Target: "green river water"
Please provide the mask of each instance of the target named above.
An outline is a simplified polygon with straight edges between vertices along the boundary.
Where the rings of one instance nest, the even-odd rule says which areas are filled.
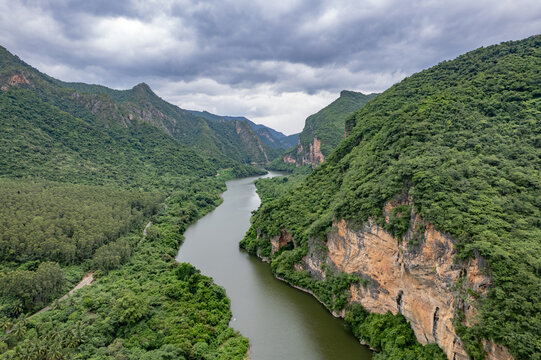
[[[259,207],[260,202],[254,183],[256,177],[227,181],[227,190],[223,195],[224,201],[220,206],[185,231],[185,240],[177,256],[178,261],[191,263],[225,289],[231,301],[233,316],[230,325],[239,331],[250,340],[250,359],[255,360],[288,359],[297,360],[366,360],[371,359],[371,352],[363,346],[344,328],[343,321],[334,317],[312,296],[289,286],[273,277],[269,265],[239,250],[238,244],[248,229],[251,212]],[[271,172],[263,177],[279,176],[278,173]]]

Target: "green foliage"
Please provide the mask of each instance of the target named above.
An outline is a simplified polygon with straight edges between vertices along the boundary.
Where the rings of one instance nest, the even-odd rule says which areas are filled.
[[[12,316],[16,316],[23,312],[34,310],[48,303],[63,289],[64,281],[64,276],[60,267],[57,263],[47,262],[42,262],[35,271],[25,270],[17,270],[11,271],[6,274],[0,274],[0,295],[6,298],[15,300],[2,308],[3,315]],[[17,308],[18,303],[23,307]]]
[[[447,360],[446,356],[440,348],[434,344],[423,346],[419,344],[412,329],[406,319],[401,314],[395,315],[389,312],[385,314],[369,313],[359,304],[354,304],[347,310],[345,320],[346,326],[350,329],[357,338],[365,340],[370,346],[378,352],[373,359],[402,360],[415,360],[419,359],[432,360]]]
[[[128,261],[132,253],[132,249],[129,243],[123,240],[120,240],[104,245],[97,249],[93,257],[93,264],[96,269],[106,271],[118,268],[123,264]]]
[[[487,259],[492,284],[486,295],[478,298],[479,323],[461,339],[474,358],[481,339],[491,339],[508,347],[517,359],[539,358],[541,351],[541,221],[541,99],[538,88],[541,81],[541,36],[534,36],[524,40],[479,49],[414,75],[395,85],[374,99],[348,120],[350,133],[315,171],[299,185],[275,199],[272,194],[253,216],[248,240],[259,232],[259,245],[286,228],[290,232],[299,248],[305,248],[314,231],[313,225],[321,221],[321,229],[333,219],[345,219],[351,224],[364,222],[370,218],[399,237],[408,229],[409,219],[407,208],[395,210],[391,224],[386,224],[383,210],[384,204],[406,190],[412,197],[416,212],[438,229],[451,235],[457,242],[457,262],[477,254]],[[285,251],[279,256],[283,261],[290,260]],[[278,263],[272,269],[281,269]]]
[[[0,216],[3,220],[0,224],[0,259],[5,264],[11,263],[20,264],[32,261],[54,261],[66,265],[79,263],[93,256],[94,252],[101,246],[116,239],[127,232],[157,211],[158,205],[165,197],[157,193],[148,193],[137,191],[130,191],[106,187],[39,181],[29,181],[0,179],[0,200],[3,205],[0,209]]]
[[[224,291],[190,264],[179,264],[171,260],[182,241],[182,233],[186,227],[211,210],[219,203],[219,195],[224,189],[224,180],[220,176],[204,179],[194,179],[181,190],[172,194],[167,203],[167,208],[156,217],[143,240],[139,230],[136,243],[130,239],[134,236],[129,234],[116,242],[126,241],[135,247],[133,254],[129,261],[117,269],[103,274],[90,286],[81,289],[68,299],[60,302],[50,310],[27,319],[25,324],[13,328],[18,330],[2,336],[8,347],[0,347],[0,359],[49,358],[55,354],[60,358],[114,359],[244,359],[248,349],[248,341],[228,326],[231,316],[230,303]]]
[[[145,83],[120,92],[97,85],[65,83],[47,76],[32,68],[0,47],[0,84],[9,88],[0,92],[0,199],[3,205],[0,209],[0,316],[5,333],[0,338],[0,359],[49,359],[72,358],[111,359],[245,359],[249,342],[228,326],[231,314],[225,291],[195,270],[179,278],[174,259],[186,227],[221,203],[219,193],[225,190],[225,180],[235,177],[258,175],[265,172],[243,163],[267,161],[266,149],[249,125],[237,122],[221,123],[207,121],[162,100]],[[27,318],[25,313],[33,312],[66,292],[89,270],[94,270],[95,282],[67,299],[52,305],[52,309]],[[151,216],[155,217],[144,238],[140,234],[141,227]],[[14,75],[26,80],[17,85],[8,84]],[[163,210],[160,205],[167,196],[168,204]]]
[[[265,165],[265,168],[271,170],[289,172],[293,172],[297,166],[293,163],[285,163],[282,156],[279,156],[273,160],[269,163]]]
[[[405,205],[400,205],[393,208],[389,218],[389,222],[385,224],[385,229],[391,233],[395,238],[400,239],[405,235],[410,227],[411,206]]]
[[[321,151],[325,156],[329,155],[344,137],[344,121],[346,117],[355,111],[361,109],[366,103],[378,94],[372,94],[366,95],[356,92],[345,90],[341,92],[340,97],[326,107],[306,119],[305,126],[299,137],[300,142],[305,152],[309,150],[309,145],[315,137],[321,141]],[[287,152],[295,155],[297,152],[297,146]]]
[[[3,135],[0,139],[0,150],[4,155],[0,160],[0,176],[19,177],[34,177],[66,182],[86,183],[95,185],[108,184],[125,187],[142,187],[150,189],[171,184],[177,185],[187,175],[211,175],[216,173],[215,165],[170,137],[165,136],[162,130],[143,122],[135,122],[128,128],[113,125],[108,129],[99,124],[86,122],[46,103],[35,94],[27,90],[13,89],[0,93],[0,131]]]

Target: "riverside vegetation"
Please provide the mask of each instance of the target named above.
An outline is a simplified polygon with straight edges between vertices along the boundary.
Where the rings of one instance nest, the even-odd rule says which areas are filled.
[[[187,226],[217,206],[227,179],[265,173],[243,162],[260,160],[264,156],[255,135],[240,125],[242,138],[237,134],[235,124],[210,123],[161,100],[144,84],[127,91],[118,91],[95,85],[63,83],[38,72],[0,47],[0,151],[4,154],[0,160],[0,312],[0,359],[184,359],[245,359],[249,341],[228,326],[231,317],[230,304],[224,290],[189,264],[179,264],[173,261]],[[96,281],[65,300],[53,303],[50,310],[31,315],[68,291],[90,270]],[[150,219],[152,223],[143,238],[141,230]]]
[[[409,194],[413,200],[414,210],[438,229],[452,236],[457,242],[456,259],[466,259],[478,255],[488,261],[486,272],[492,280],[486,295],[467,288],[464,294],[457,290],[457,297],[475,297],[479,312],[474,323],[467,327],[462,321],[463,313],[456,311],[455,328],[471,359],[484,359],[483,339],[490,339],[507,347],[516,359],[541,359],[541,89],[541,36],[537,35],[521,41],[504,43],[476,50],[409,77],[378,96],[357,112],[346,119],[347,138],[339,144],[326,161],[292,189],[288,189],[288,182],[262,180],[257,184],[264,201],[252,219],[252,227],[240,245],[251,253],[270,258],[271,250],[269,239],[286,229],[296,241],[273,255],[271,267],[275,274],[293,284],[309,289],[332,310],[345,309],[347,322],[354,334],[382,353],[376,357],[395,359],[444,358],[443,353],[434,345],[422,347],[417,343],[409,326],[401,315],[367,313],[359,304],[347,305],[347,290],[350,283],[366,281],[357,276],[334,273],[328,268],[326,281],[317,280],[304,271],[295,271],[294,266],[307,254],[309,238],[325,239],[334,220],[345,219],[350,224],[360,225],[370,218],[399,239],[409,226],[409,218],[396,213],[389,223],[385,222],[383,206],[397,194]]]

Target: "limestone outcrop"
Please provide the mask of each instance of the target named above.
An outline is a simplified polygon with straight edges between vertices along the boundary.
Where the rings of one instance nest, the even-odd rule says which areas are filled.
[[[326,245],[320,240],[310,240],[308,252],[296,269],[307,271],[315,278],[321,279],[325,278],[324,266],[346,273],[358,275],[369,282],[367,286],[355,285],[350,286],[349,303],[359,303],[370,312],[385,313],[389,311],[394,314],[401,313],[410,323],[420,344],[437,343],[451,360],[467,360],[468,356],[460,339],[456,333],[453,322],[458,310],[465,314],[464,324],[468,326],[476,322],[477,311],[475,301],[468,293],[474,292],[480,295],[484,295],[491,283],[490,277],[485,273],[486,263],[482,257],[478,256],[467,261],[461,261],[455,258],[456,250],[456,241],[450,236],[437,230],[432,224],[426,222],[411,209],[411,213],[402,216],[410,216],[410,229],[399,241],[381,226],[370,220],[363,224],[360,228],[349,225],[345,220],[335,221],[332,226],[332,231],[328,233]],[[487,359],[508,360],[513,358],[506,348],[491,342],[486,342]],[[411,205],[411,198],[401,198],[387,203],[384,209],[388,223],[393,208],[399,205]],[[273,246],[286,243],[283,230],[281,235],[274,239]],[[322,245],[327,247],[326,253],[321,252]],[[460,282],[461,288],[456,287]]]

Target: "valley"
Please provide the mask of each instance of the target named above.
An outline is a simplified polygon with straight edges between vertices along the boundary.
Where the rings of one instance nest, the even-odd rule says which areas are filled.
[[[490,360],[541,360],[541,35],[479,48],[407,76],[381,93],[342,90],[339,97],[305,119],[303,132],[288,135],[242,116],[217,115],[208,111],[186,110],[163,99],[145,81],[125,90],[52,78],[0,46],[0,360],[31,359],[153,360],[164,359],[215,360],[229,359]]]

